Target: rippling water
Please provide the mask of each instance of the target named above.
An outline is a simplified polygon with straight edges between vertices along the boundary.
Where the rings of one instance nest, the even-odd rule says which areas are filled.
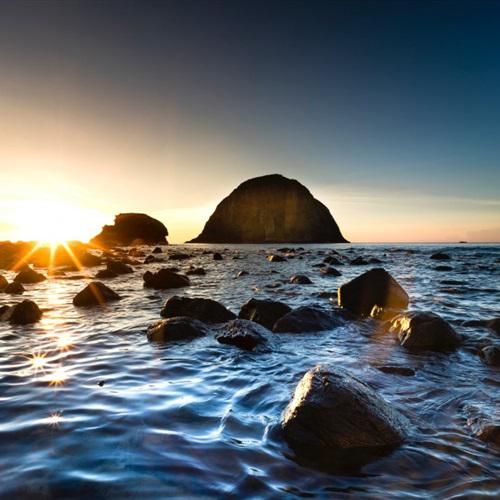
[[[196,256],[177,265],[184,269],[192,264],[206,268],[207,276],[191,276],[192,286],[180,291],[156,291],[142,288],[142,271],[158,268],[163,264],[141,266],[134,274],[107,281],[124,299],[103,308],[74,308],[72,298],[86,282],[56,278],[28,287],[24,295],[46,309],[42,320],[33,326],[0,325],[0,493],[5,498],[83,497],[104,498],[142,497],[273,498],[292,497],[443,498],[499,496],[499,450],[475,438],[467,424],[465,406],[475,404],[493,416],[499,405],[500,370],[484,365],[476,354],[465,348],[451,354],[404,352],[390,335],[374,334],[371,322],[354,322],[326,333],[273,334],[266,352],[251,353],[218,343],[211,337],[167,345],[149,344],[144,329],[157,319],[164,300],[174,293],[214,298],[235,312],[251,297],[279,299],[292,306],[317,303],[329,308],[327,299],[317,297],[319,291],[335,291],[340,284],[374,266],[342,266],[343,277],[323,277],[312,265],[322,261],[322,253],[333,247],[349,259],[358,255],[378,257],[409,293],[412,308],[431,310],[452,321],[500,316],[500,247],[491,245],[444,247],[425,245],[307,245],[305,258],[270,264],[264,257],[270,246],[169,246],[169,252],[186,248]],[[411,419],[415,428],[410,440],[393,453],[351,473],[335,474],[300,465],[279,435],[279,420],[301,375],[319,362],[344,366],[375,387],[389,401]],[[428,256],[438,249],[451,253],[453,271],[439,272]],[[399,364],[415,369],[414,378],[384,373],[374,367],[382,363]],[[308,286],[285,284],[276,288],[265,287],[299,272],[308,275],[314,283]],[[488,334],[485,329],[455,327],[472,340]],[[215,261],[201,249],[222,249],[226,260]],[[2,294],[0,304],[18,300]],[[235,277],[239,270],[248,270],[249,276]],[[411,249],[415,253],[394,250]]]

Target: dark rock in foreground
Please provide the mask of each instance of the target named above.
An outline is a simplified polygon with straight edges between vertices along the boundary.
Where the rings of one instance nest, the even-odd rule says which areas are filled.
[[[260,300],[252,298],[240,308],[239,318],[250,320],[260,324],[270,330],[272,329],[276,321],[288,313],[292,310],[288,305],[277,301],[265,300]]]
[[[201,234],[190,242],[197,243],[265,243],[288,242],[336,243],[346,241],[326,206],[314,198],[308,190],[296,180],[292,180],[277,174],[251,179],[241,184],[227,197],[221,201],[207,222]]]
[[[5,293],[10,294],[22,294],[25,290],[25,289],[21,283],[17,282],[14,281],[6,286],[3,290]]]
[[[168,234],[167,228],[159,221],[145,214],[137,213],[123,213],[116,216],[113,225],[105,225],[100,234],[93,238],[90,242],[96,245],[105,247],[120,246],[128,246],[134,244],[148,244],[150,245],[167,243],[166,237]]]
[[[191,339],[207,335],[209,331],[207,327],[200,321],[193,318],[180,316],[161,320],[150,326],[147,330],[147,337],[149,341],[164,342]]]
[[[88,306],[101,305],[111,301],[120,300],[121,297],[115,292],[101,282],[91,282],[73,298],[73,304],[76,306]]]
[[[155,273],[148,271],[143,275],[144,282],[144,286],[148,288],[160,289],[179,288],[191,285],[188,277],[174,272],[167,269],[162,269]]]
[[[5,321],[11,322],[9,323],[22,325],[34,323],[40,320],[42,316],[42,312],[39,308],[36,303],[30,300],[25,300],[20,303],[11,306],[4,310],[1,319]]]
[[[338,304],[356,314],[367,316],[375,305],[391,308],[404,309],[408,306],[409,298],[406,292],[401,286],[388,272],[381,268],[376,268],[368,271],[340,287],[338,291]]]
[[[304,306],[293,310],[276,321],[273,328],[273,332],[280,333],[297,333],[321,331],[333,329],[344,324],[344,320],[330,312],[319,308],[308,306]]]
[[[41,282],[46,280],[46,277],[42,274],[34,270],[28,266],[20,271],[14,279],[15,282],[25,284],[32,284]]]
[[[230,344],[245,350],[251,350],[267,341],[266,337],[266,333],[269,333],[264,327],[252,321],[241,319],[236,319],[229,322],[222,327],[221,333],[216,336],[217,341],[223,344]]]
[[[299,452],[305,450],[319,454],[336,450],[356,450],[368,448],[393,447],[402,443],[409,431],[409,423],[403,416],[366,384],[346,371],[335,367],[335,369],[320,365],[306,373],[296,388],[293,398],[285,411],[282,426],[284,436],[290,445]]]
[[[180,316],[191,317],[207,323],[222,323],[236,318],[236,315],[227,309],[220,303],[211,299],[184,297],[174,295],[167,300],[161,312],[161,316],[165,318]]]
[[[447,351],[456,349],[462,342],[461,338],[451,325],[438,315],[430,312],[408,312],[395,317],[391,322],[390,333],[396,333],[400,343],[404,347],[410,350],[422,350]]]

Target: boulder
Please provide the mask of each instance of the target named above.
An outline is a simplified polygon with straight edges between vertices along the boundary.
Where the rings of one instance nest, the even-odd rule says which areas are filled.
[[[22,302],[11,306],[3,312],[1,319],[8,321],[13,324],[25,325],[37,322],[42,318],[42,312],[39,308],[36,303],[30,300],[23,300]]]
[[[277,320],[273,327],[273,332],[279,333],[283,332],[292,333],[297,333],[321,331],[333,329],[344,324],[344,320],[331,312],[319,308],[308,306],[303,306],[291,311]]]
[[[115,217],[113,225],[105,225],[100,233],[90,241],[92,244],[105,247],[120,246],[128,246],[137,243],[153,245],[156,244],[167,244],[166,236],[168,235],[167,228],[159,221],[145,214],[137,213],[122,213]]]
[[[267,341],[266,336],[270,332],[260,325],[252,321],[241,319],[236,319],[227,323],[222,327],[221,332],[216,336],[216,340],[220,343],[233,345],[245,350],[251,350]]]
[[[162,269],[155,273],[148,271],[143,275],[144,282],[144,286],[148,288],[160,289],[179,288],[189,286],[190,282],[188,277],[171,271],[167,269]]]
[[[351,263],[349,264],[358,266],[361,265],[367,265],[370,263],[362,257],[360,256],[359,256],[349,262]]]
[[[323,259],[323,263],[325,264],[336,265],[343,265],[343,264],[337,257],[333,256],[328,256]]]
[[[213,260],[217,260],[218,261],[223,260],[223,257],[221,253],[215,252],[213,255]]]
[[[349,282],[341,286],[338,291],[338,304],[356,314],[368,316],[375,305],[386,308],[404,309],[408,306],[409,298],[406,292],[401,286],[388,272],[381,268],[374,268],[355,278]]]
[[[158,254],[163,253],[163,251],[161,247],[155,247],[152,251],[153,254]]]
[[[206,336],[210,330],[200,321],[194,318],[179,316],[161,320],[148,327],[147,332],[148,341],[163,342],[185,340]]]
[[[29,284],[38,283],[47,279],[43,274],[41,274],[27,266],[17,274],[17,275],[14,279],[15,282],[25,284]]]
[[[336,277],[341,276],[341,274],[343,274],[333,267],[328,266],[328,267],[320,269],[320,273],[325,276],[331,276]]]
[[[396,334],[401,345],[407,349],[412,350],[422,350],[447,351],[456,349],[462,342],[461,338],[451,325],[438,315],[431,312],[406,312],[392,319],[389,331]]]
[[[314,198],[308,190],[298,182],[277,174],[272,174],[248,180],[236,188],[230,195],[220,202],[206,224],[201,234],[190,242],[197,243],[269,243],[286,242],[333,243],[346,241],[326,206]]]
[[[120,300],[121,298],[119,295],[101,282],[96,281],[90,283],[73,298],[73,304],[76,306],[89,306],[100,305],[112,301]]]
[[[108,269],[103,269],[105,270],[100,270],[96,273],[95,278],[96,279],[101,279],[116,278],[118,275],[119,274],[114,271],[112,271]]]
[[[21,283],[17,282],[14,281],[7,285],[3,290],[5,293],[10,294],[22,294],[25,290],[25,289]]]
[[[312,284],[312,281],[307,276],[303,275],[295,275],[290,278],[290,283],[295,284],[305,285]]]
[[[288,305],[277,301],[267,300],[260,300],[252,298],[241,307],[238,318],[250,320],[260,324],[270,330],[272,329],[276,321],[288,313],[292,310]]]
[[[161,316],[165,318],[180,316],[191,317],[207,323],[222,323],[236,318],[236,315],[227,309],[220,303],[212,299],[184,297],[174,295],[166,301],[161,311]]]
[[[267,256],[267,260],[270,262],[286,262],[287,260],[286,258],[279,255],[276,255],[275,254]]]
[[[451,260],[451,256],[443,252],[438,252],[436,253],[435,253],[430,256],[430,259],[435,260],[446,261]]]
[[[488,365],[498,367],[500,366],[500,346],[496,345],[488,345],[480,349],[479,354],[483,362]]]
[[[109,271],[118,275],[125,274],[129,274],[134,272],[133,268],[123,262],[119,261],[109,261],[108,260],[106,269]]]
[[[285,438],[296,451],[305,450],[318,453],[340,450],[355,450],[393,447],[401,444],[408,435],[410,426],[408,420],[382,398],[369,386],[345,370],[319,365],[305,374],[296,389],[292,399],[285,411],[281,426]]]

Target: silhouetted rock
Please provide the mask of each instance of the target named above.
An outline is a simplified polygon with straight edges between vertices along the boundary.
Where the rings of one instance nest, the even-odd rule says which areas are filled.
[[[213,260],[217,260],[218,261],[223,260],[223,257],[221,253],[215,252],[213,255]]]
[[[241,184],[219,204],[207,222],[201,234],[191,242],[202,243],[245,243],[288,242],[326,242],[330,243],[346,241],[326,206],[314,198],[308,190],[297,181],[275,174],[250,179]]]
[[[40,282],[46,280],[46,277],[42,274],[32,269],[29,266],[22,269],[14,279],[15,282],[26,284],[31,284]]]
[[[25,289],[21,283],[17,282],[14,281],[6,286],[3,290],[5,293],[10,294],[22,294],[25,290]]]
[[[328,256],[323,259],[323,263],[333,265],[343,265],[343,261],[342,263],[337,257],[333,256]]]
[[[154,254],[158,254],[163,253],[163,251],[161,247],[155,247],[152,252]]]
[[[438,260],[442,261],[447,260],[445,261],[451,260],[451,257],[447,254],[443,252],[439,252],[432,254],[430,257],[430,259],[434,260]]]
[[[488,365],[497,367],[500,366],[500,346],[496,345],[488,345],[479,350],[479,354],[483,362]]]
[[[0,275],[0,291],[5,289],[8,285],[8,281],[7,280],[4,276]]]
[[[119,261],[109,261],[108,260],[106,269],[111,272],[115,273],[119,275],[124,274],[129,274],[134,272],[133,268],[123,262]]]
[[[345,370],[320,365],[307,372],[299,383],[291,401],[285,411],[282,423],[282,428],[286,441],[298,452],[320,453],[338,450],[355,450],[396,446],[402,443],[409,433],[409,421],[385,401],[369,386]]]
[[[404,347],[410,350],[422,350],[445,351],[456,349],[462,342],[461,338],[451,325],[438,315],[430,312],[407,312],[395,317],[391,322],[390,333],[396,333],[400,343]]]
[[[295,275],[290,278],[290,283],[295,284],[305,285],[312,284],[312,281],[307,276],[303,275]]]
[[[369,263],[368,261],[363,258],[364,257],[359,256],[352,260],[351,260],[350,264],[353,265],[368,265]]]
[[[115,292],[101,282],[96,281],[90,283],[73,298],[73,304],[76,306],[88,306],[101,305],[111,301],[119,300],[121,297]]]
[[[3,312],[1,319],[9,322],[13,324],[17,324],[22,325],[34,323],[40,320],[42,316],[42,312],[39,308],[36,303],[30,300],[23,300],[22,302],[11,306]]]
[[[123,213],[116,216],[113,225],[105,225],[100,233],[90,241],[95,245],[107,247],[118,246],[128,246],[134,244],[148,244],[150,245],[167,243],[166,237],[168,234],[167,228],[159,221],[145,214],[135,213]]]
[[[236,315],[227,309],[220,303],[211,299],[184,297],[174,295],[167,300],[161,312],[161,316],[165,318],[179,316],[191,317],[207,323],[222,323],[236,318]]]
[[[163,259],[159,258],[156,257],[152,255],[148,255],[144,260],[143,263],[145,264],[149,264],[163,261]]]
[[[303,306],[291,311],[277,320],[273,327],[274,332],[300,333],[307,332],[323,331],[335,328],[344,324],[344,320],[330,312],[319,308],[308,306]]]
[[[222,332],[215,336],[217,341],[223,344],[230,344],[245,350],[252,350],[256,347],[266,342],[266,334],[269,333],[264,327],[252,321],[241,319],[236,319],[229,322],[222,327],[221,331]]]
[[[270,262],[286,262],[287,260],[286,258],[279,255],[273,255],[275,254],[267,256],[267,260]]]
[[[155,273],[148,271],[143,275],[144,282],[144,286],[150,288],[160,289],[179,288],[189,286],[190,282],[188,277],[174,272],[167,269],[162,269]]]
[[[409,298],[407,294],[399,284],[388,272],[381,268],[376,268],[368,271],[340,287],[338,291],[338,305],[360,315],[369,315],[374,305],[391,308],[404,309],[408,306]]]
[[[100,270],[96,273],[95,278],[98,279],[107,279],[116,278],[119,274],[114,271],[112,271],[108,269],[103,269],[105,270]]]
[[[328,266],[328,267],[320,269],[320,273],[323,275],[327,276],[331,276],[336,277],[341,276],[342,273],[341,273],[336,269],[332,267]]]
[[[239,318],[250,320],[260,324],[271,330],[278,319],[279,319],[291,311],[291,308],[287,305],[280,302],[268,300],[260,300],[252,298],[245,304],[241,308],[239,314]]]
[[[164,342],[186,340],[204,336],[208,334],[209,330],[201,321],[190,317],[184,317],[174,317],[158,321],[152,325],[147,330],[147,337],[149,341]]]
[[[169,260],[186,260],[191,258],[191,255],[186,253],[180,252],[175,252],[177,253],[173,253],[169,254]]]

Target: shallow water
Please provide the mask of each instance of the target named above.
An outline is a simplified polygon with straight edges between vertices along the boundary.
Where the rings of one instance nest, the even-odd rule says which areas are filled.
[[[167,345],[149,344],[144,329],[157,319],[164,299],[176,293],[218,299],[235,312],[251,297],[272,298],[292,305],[319,304],[329,308],[328,300],[315,295],[321,291],[335,291],[339,285],[370,268],[382,266],[395,276],[411,297],[411,308],[434,311],[451,321],[500,317],[500,246],[366,245],[308,245],[303,259],[296,258],[285,263],[270,263],[264,258],[271,246],[208,246],[169,247],[168,252],[184,249],[197,255],[188,261],[166,263],[184,268],[192,264],[206,268],[207,276],[191,276],[192,287],[173,291],[153,291],[142,287],[142,272],[165,264],[142,266],[133,274],[106,281],[124,299],[102,308],[75,308],[71,298],[85,285],[85,281],[54,278],[28,288],[23,296],[48,309],[40,322],[29,327],[0,323],[0,494],[6,498],[84,497],[95,498],[151,497],[264,498],[303,497],[345,498],[470,498],[499,496],[500,451],[474,437],[466,422],[466,405],[475,405],[493,416],[500,403],[500,370],[484,365],[476,354],[465,347],[452,354],[425,353],[409,354],[396,344],[393,336],[377,332],[371,321],[355,322],[328,332],[272,335],[267,351],[249,353],[218,343],[211,337]],[[396,451],[353,472],[333,473],[298,464],[279,434],[280,417],[303,373],[320,362],[346,367],[373,386],[414,423],[411,438]],[[322,277],[315,265],[331,247],[346,257],[379,257],[384,264],[340,267],[342,277]],[[412,378],[383,373],[374,366],[385,363],[413,368],[416,373]],[[437,249],[451,253],[453,271],[434,271],[439,263],[428,258]],[[286,284],[274,289],[265,285],[286,279],[297,273],[307,274],[315,283],[305,286]],[[455,327],[472,341],[491,334],[486,329]],[[201,255],[201,249],[216,248],[225,254],[224,261],[213,261],[211,255]],[[20,300],[2,294],[0,305]],[[239,270],[248,270],[249,276],[235,277]],[[395,250],[412,249],[415,253]]]

